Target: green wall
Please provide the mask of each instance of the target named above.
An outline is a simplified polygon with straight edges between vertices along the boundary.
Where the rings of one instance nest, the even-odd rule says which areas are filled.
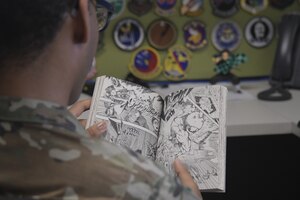
[[[109,26],[105,31],[103,40],[104,46],[96,53],[97,65],[97,75],[108,75],[120,78],[124,78],[128,72],[128,66],[133,52],[126,52],[119,49],[115,44],[113,40],[113,29],[116,23],[121,19],[125,17],[131,17],[137,19],[142,23],[145,30],[152,21],[161,17],[154,13],[154,9],[140,17],[130,13],[127,9],[122,14],[112,20]],[[218,52],[211,43],[211,32],[213,28],[222,18],[217,17],[212,14],[212,9],[209,1],[204,1],[204,11],[202,15],[193,18],[201,20],[206,25],[208,38],[208,45],[203,49],[192,52],[192,58],[187,78],[189,80],[207,79],[214,75],[213,69],[214,65],[212,61],[212,56]],[[271,69],[272,65],[278,38],[277,33],[269,46],[259,49],[249,46],[243,35],[240,46],[233,53],[245,53],[248,58],[247,62],[234,71],[235,74],[241,77],[249,77],[264,76],[268,75]],[[300,5],[298,1],[295,1],[292,5],[281,11],[270,6],[266,9],[256,15],[252,15],[244,10],[240,8],[236,14],[226,19],[232,20],[239,24],[242,34],[248,21],[256,16],[266,16],[272,21],[275,27],[275,32],[277,32],[277,26],[283,14],[293,11],[300,11]],[[181,16],[178,11],[180,6],[180,1],[177,1],[177,12],[173,15],[167,18],[175,23],[179,32],[176,44],[184,45],[183,38],[183,32],[182,30],[185,23],[193,19],[192,17]],[[167,80],[162,74],[158,77],[152,80],[154,81],[165,81]],[[162,62],[166,55],[167,51],[159,51]],[[142,47],[149,45],[145,38]]]

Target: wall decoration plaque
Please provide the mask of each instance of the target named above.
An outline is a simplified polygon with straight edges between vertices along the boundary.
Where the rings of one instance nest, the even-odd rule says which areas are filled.
[[[175,6],[177,2],[177,0],[155,0],[155,11],[158,15],[163,16],[167,16],[171,15],[175,13]]]
[[[203,22],[202,22],[198,20],[193,20],[187,23],[186,23],[183,29],[184,31],[184,37],[185,45],[188,49],[192,50],[196,50],[201,49],[204,47],[208,44],[207,37],[206,28]]]
[[[212,32],[212,40],[213,44],[217,50],[221,51],[226,49],[230,51],[232,51],[236,49],[239,45],[240,44],[242,35],[239,27],[236,23],[230,20],[224,20],[215,25]]]
[[[185,47],[177,45],[178,46],[174,46],[168,50],[168,52],[167,56],[164,61],[164,69],[163,73],[164,75],[167,79],[176,81],[185,79],[189,68],[189,64],[191,59],[191,55],[190,53]]]
[[[132,51],[136,49],[141,46],[141,45],[144,40],[145,34],[144,35],[144,30],[141,24],[136,20],[132,18],[127,18],[120,20],[116,25],[113,34],[115,44],[122,50],[127,51]]]
[[[181,15],[192,16],[198,16],[203,13],[203,8],[204,0],[180,0],[182,1],[180,11]]]
[[[255,17],[248,22],[245,28],[244,33],[246,40],[250,45],[257,48],[261,48],[265,47],[272,41],[274,34],[274,27],[271,21],[266,17]]]
[[[124,12],[126,6],[124,5],[126,5],[126,1],[122,0],[107,0],[111,5],[112,3],[112,5],[114,9],[114,13],[111,18],[111,19],[115,19],[116,18]]]
[[[144,47],[137,50],[133,53],[131,61],[129,65],[129,71],[135,76],[141,79],[145,80],[149,80],[154,78],[161,74],[162,68],[160,64],[160,57],[158,53],[154,48],[148,47]]]
[[[215,15],[219,17],[229,17],[234,15],[238,11],[237,2],[236,0],[211,0],[211,4],[213,9],[214,16]]]
[[[280,10],[284,9],[294,3],[294,0],[270,0],[270,5],[275,8],[278,9],[282,9]]]
[[[268,0],[241,0],[241,8],[242,8],[246,11],[250,13],[255,15],[262,11],[266,9],[268,5]]]
[[[130,0],[130,3],[129,1],[127,8],[128,6],[128,10],[136,15],[141,16],[147,13],[151,10],[152,6],[152,4],[151,0]],[[124,2],[126,1],[124,0],[123,0]]]
[[[162,18],[160,19],[154,20],[149,26],[147,32],[147,38],[150,45],[155,48],[159,50],[163,50],[168,48],[176,42],[177,36],[177,31],[175,25],[170,21],[166,19]]]

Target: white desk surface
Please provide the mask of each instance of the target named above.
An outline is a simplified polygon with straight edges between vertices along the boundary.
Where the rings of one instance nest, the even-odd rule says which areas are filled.
[[[269,88],[269,85],[267,81],[242,81],[241,84],[242,94],[231,92],[231,86],[227,84],[224,84],[229,90],[227,109],[227,137],[242,136],[269,135],[280,134],[288,134],[293,133],[300,137],[300,130],[297,126],[298,121],[300,121],[300,90],[290,90],[292,94],[292,100],[275,102],[258,100],[256,96],[260,92]],[[203,84],[208,84],[206,83],[181,83],[177,84],[171,84],[168,88],[155,87],[151,88],[163,96],[173,91],[185,88],[192,87]],[[86,112],[80,118],[87,118],[88,112]],[[84,94],[80,99],[90,98]]]
[[[290,91],[292,95],[292,99],[287,101],[282,101],[276,102],[257,100],[255,102],[260,105],[269,110],[273,115],[271,116],[273,123],[269,126],[273,125],[272,126],[273,133],[293,133],[299,136],[300,138],[300,128],[297,127],[297,125],[300,120],[300,90],[292,89],[288,90]],[[268,82],[264,81],[263,82],[259,82],[252,84],[256,86],[253,86],[246,90],[249,91],[251,94],[256,95],[261,91],[269,88]],[[282,125],[284,125],[284,127],[279,128],[276,130],[275,126],[277,125],[275,120],[276,116],[281,119]],[[285,119],[289,123],[283,123]]]
[[[292,100],[276,102],[258,100],[256,96],[260,92],[269,88],[270,87],[267,81],[243,81],[241,84],[242,94],[237,94],[231,91],[231,86],[227,84],[224,84],[229,90],[227,109],[227,136],[248,136],[261,135],[284,134],[294,133],[300,137],[300,129],[296,127],[299,120],[300,122],[300,90],[290,90],[293,96]],[[181,84],[176,84],[172,85],[167,88],[154,88],[155,91],[161,94],[167,94],[172,91],[184,88],[191,87],[201,84],[206,84],[204,83],[185,83]]]

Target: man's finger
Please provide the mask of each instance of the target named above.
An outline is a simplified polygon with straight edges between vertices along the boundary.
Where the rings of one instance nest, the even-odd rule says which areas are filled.
[[[75,117],[79,117],[82,113],[90,108],[91,104],[91,99],[84,99],[86,100],[82,100],[78,101],[72,105],[70,109],[69,110]]]
[[[87,129],[87,133],[88,132],[90,136],[94,137],[98,137],[104,134],[107,130],[107,122],[103,120],[103,121],[97,123]]]
[[[190,188],[196,196],[200,197],[201,200],[202,198],[202,197],[197,185],[196,184],[188,171],[184,165],[183,165],[179,159],[176,159],[174,162],[174,167],[175,171],[179,178],[183,186]]]

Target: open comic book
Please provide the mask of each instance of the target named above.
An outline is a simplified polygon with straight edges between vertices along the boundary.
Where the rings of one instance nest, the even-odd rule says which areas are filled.
[[[118,145],[127,147],[153,160],[159,165],[166,169],[170,174],[174,173],[172,167],[173,160],[178,157],[188,168],[190,173],[201,191],[225,191],[225,159],[226,137],[225,133],[226,101],[227,89],[223,86],[215,86],[209,85],[185,89],[166,95],[164,99],[158,94],[149,89],[136,84],[112,77],[102,76],[96,79],[90,112],[87,123],[87,127],[101,120],[107,120],[109,124],[105,139]]]

